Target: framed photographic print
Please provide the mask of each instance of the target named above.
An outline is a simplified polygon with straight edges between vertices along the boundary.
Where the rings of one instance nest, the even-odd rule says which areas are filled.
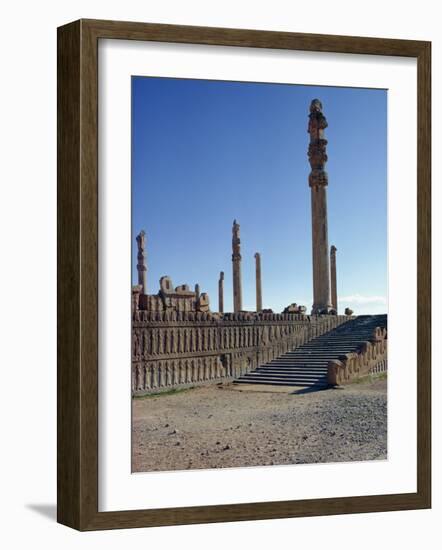
[[[58,29],[58,521],[79,530],[91,530],[427,508],[431,506],[430,443],[430,136],[430,42],[88,20],[80,20]]]

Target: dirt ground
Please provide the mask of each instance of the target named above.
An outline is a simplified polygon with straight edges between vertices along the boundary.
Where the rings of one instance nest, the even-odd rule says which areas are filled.
[[[133,443],[132,464],[133,472],[177,470],[305,463],[375,460],[387,458],[387,379],[377,380],[348,386],[344,388],[312,392],[304,391],[293,388],[281,390],[256,386],[236,386],[232,385],[199,387],[174,393],[133,399],[133,416],[132,439]]]

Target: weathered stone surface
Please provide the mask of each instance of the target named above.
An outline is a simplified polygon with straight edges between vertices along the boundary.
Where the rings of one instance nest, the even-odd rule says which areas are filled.
[[[254,313],[218,314],[214,315],[208,311],[180,311],[174,310],[152,311],[138,310],[133,312],[132,331],[132,364],[133,394],[140,394],[159,391],[167,388],[230,380],[298,346],[346,321],[345,316],[309,316],[293,314]]]
[[[261,267],[261,255],[257,252],[254,257],[255,257],[256,282],[256,311],[262,311],[262,290]]]
[[[146,243],[146,235],[143,229],[137,236],[136,238],[138,249],[137,261],[138,283],[141,287],[141,294],[147,294],[147,264],[146,266],[147,256],[145,247]]]
[[[308,131],[310,135],[310,142],[308,152],[308,156],[311,167],[311,172],[309,176],[309,183],[310,187],[317,186],[326,186],[328,183],[328,176],[325,170],[325,165],[328,159],[326,152],[327,142],[324,131],[328,124],[326,119],[322,112],[322,103],[318,98],[311,101],[310,109]]]
[[[208,312],[210,311],[209,304],[209,297],[207,293],[202,293],[199,297],[197,301],[197,311],[204,312]]]
[[[302,305],[299,305],[295,303],[292,303],[284,309],[283,313],[286,314],[290,313],[295,314],[305,314],[306,312],[306,307]]]
[[[195,285],[195,292],[191,292],[189,285],[185,284],[181,285],[180,285],[175,288],[175,293],[178,294],[186,295],[193,294],[197,297],[197,290],[199,293],[199,285]]]
[[[172,294],[174,291],[172,282],[170,277],[168,276],[162,276],[160,279],[160,292],[163,294]]]
[[[324,167],[327,160],[326,149],[327,141],[324,137],[324,131],[328,124],[322,112],[322,104],[317,98],[311,101],[308,130],[310,141],[308,152],[308,156],[311,167],[309,178],[309,184],[311,188],[312,228],[313,285],[313,291],[314,301],[311,314],[320,314],[329,313],[332,309],[330,286],[330,271],[328,241],[327,200],[326,188],[328,184],[328,177]]]
[[[225,272],[221,271],[218,283],[218,311],[221,313],[225,312],[224,311],[224,273]]]
[[[132,288],[132,311],[134,312],[139,310],[140,308],[140,295],[142,291],[142,286],[140,285],[134,285]]]
[[[232,230],[232,258],[233,280],[233,294],[234,312],[240,312],[242,309],[242,285],[241,266],[240,239],[240,225],[234,219]]]
[[[357,352],[344,354],[337,360],[330,361],[328,365],[328,383],[332,386],[342,385],[351,382],[372,372],[384,372],[387,368],[388,360],[387,356],[388,352],[387,331],[386,327],[376,327],[372,333],[371,341],[367,341],[360,345]]]
[[[160,278],[160,289],[157,295],[153,295],[139,294],[138,299],[135,299],[136,291],[133,291],[133,311],[137,309],[141,311],[158,312],[176,312],[180,313],[191,312],[209,312],[209,296],[205,293],[201,294],[200,289],[198,284],[195,285],[195,291],[191,290],[188,284],[179,285],[174,288],[171,278],[167,275]]]
[[[336,259],[336,255],[337,249],[333,244],[330,249],[330,258],[331,292],[332,306],[337,315],[338,310],[337,291],[337,280]]]

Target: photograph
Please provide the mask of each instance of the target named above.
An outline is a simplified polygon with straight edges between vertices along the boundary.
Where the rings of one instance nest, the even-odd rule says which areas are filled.
[[[387,460],[387,313],[388,305],[387,270],[387,90],[280,83],[246,82],[131,76],[132,297],[132,472],[140,472]]]

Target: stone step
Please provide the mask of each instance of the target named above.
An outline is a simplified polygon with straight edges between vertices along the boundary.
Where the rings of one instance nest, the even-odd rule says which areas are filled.
[[[328,372],[326,367],[321,368],[323,369],[313,368],[307,367],[295,368],[281,368],[277,367],[275,368],[265,367],[261,367],[252,371],[244,373],[243,375],[247,375],[253,373],[267,374],[273,372],[279,372],[282,376],[286,375],[288,376],[295,375],[302,375],[306,373],[317,376],[321,376]]]
[[[319,356],[301,357],[296,357],[289,360],[278,358],[271,361],[267,364],[273,363],[272,364],[277,362],[282,364],[301,363],[307,362],[312,363],[320,363],[327,362],[330,357],[335,358],[342,355],[339,354],[335,355],[321,357]]]
[[[256,376],[261,377],[270,377],[274,376],[283,377],[289,377],[287,378],[293,377],[320,378],[326,375],[326,372],[320,372],[310,371],[309,372],[307,368],[303,373],[292,372],[270,371],[260,370],[262,371],[255,370],[248,373],[244,373],[241,377],[248,377],[252,376],[252,377]]]
[[[352,347],[340,349],[330,349],[326,351],[318,350],[313,350],[310,352],[300,352],[296,354],[282,355],[281,358],[285,358],[289,359],[299,357],[303,357],[322,356],[331,355],[331,354],[335,355],[338,353],[347,353],[353,351],[358,347]]]
[[[276,362],[283,364],[300,363],[306,362],[313,363],[321,363],[326,362],[331,358],[329,357],[335,358],[342,355],[340,354],[335,355],[333,354],[329,356],[305,356],[295,357],[288,359],[282,357],[273,359],[266,364],[273,364]]]
[[[327,362],[332,359],[336,359],[344,355],[342,352],[337,354],[332,354],[325,356],[302,356],[293,358],[288,360],[283,358],[279,358],[271,361],[268,363],[279,362],[282,364],[289,363],[287,364],[294,363],[300,363],[307,362],[320,363]]]
[[[268,364],[259,366],[258,368],[276,368],[284,370],[312,368],[317,370],[318,369],[327,369],[328,365],[328,362],[319,363],[311,364],[307,362],[291,364]]]
[[[253,375],[251,374],[241,376],[240,378],[249,380],[253,379],[266,380],[277,380],[304,381],[308,381],[312,382],[318,380],[326,380],[326,376],[308,375],[291,376],[289,375],[281,375],[275,374],[261,375],[255,372]]]
[[[322,349],[314,350],[316,349],[298,351],[298,353],[289,354],[285,354],[280,357],[285,357],[289,358],[293,357],[302,356],[321,355],[328,354],[344,353],[352,351],[358,348],[360,345],[359,343],[354,346],[351,346],[333,349],[334,348],[328,348],[326,351],[325,349],[321,350]]]
[[[265,364],[258,367],[253,371],[243,375],[234,382],[238,383],[298,386],[306,386],[319,389],[327,387],[327,380],[328,362],[348,353],[355,352],[362,343],[370,339],[374,328],[378,326],[387,326],[387,316],[366,316],[357,318],[327,333],[313,339],[296,349],[289,351]]]
[[[359,339],[351,340],[346,340],[342,339],[331,342],[324,341],[315,343],[314,345],[309,343],[310,344],[304,344],[302,347],[306,349],[309,349],[329,346],[332,345],[334,346],[339,345],[353,345],[363,341],[364,341],[368,340],[363,338],[357,338]]]
[[[317,337],[318,339],[323,340],[329,340],[338,339],[342,337],[347,337],[354,338],[363,335],[371,334],[372,330],[376,328],[376,324],[369,327],[364,327],[363,329],[353,330],[341,331],[339,332],[337,331],[332,334],[330,333],[323,334]]]
[[[294,377],[259,377],[255,376],[253,377],[242,377],[238,379],[241,381],[251,383],[259,382],[260,383],[266,383],[270,384],[276,382],[289,384],[308,385],[314,385],[318,384],[327,385],[327,378],[320,379],[316,378]]]
[[[334,354],[342,352],[346,352],[351,351],[358,348],[360,345],[359,343],[354,346],[349,346],[336,348],[320,349],[316,349],[312,348],[311,350],[299,350],[298,353],[288,353],[281,356],[281,357],[285,357],[289,358],[298,356],[302,356],[321,355],[333,353]]]
[[[303,345],[302,348],[305,349],[318,349],[330,347],[343,346],[352,346],[357,345],[364,342],[369,339],[360,338],[362,339],[357,339],[353,341],[348,341],[342,340],[331,342],[319,342],[314,345]],[[290,351],[296,351],[295,349]]]
[[[318,346],[329,346],[333,345],[334,346],[338,344],[354,344],[360,342],[364,342],[369,339],[367,338],[356,338],[353,340],[346,340],[343,338],[339,338],[339,340],[331,340],[333,341],[322,340],[321,342],[317,342],[313,343],[311,341],[307,344],[305,344],[301,347],[308,349],[309,348],[314,348]]]
[[[296,363],[267,363],[264,365],[260,365],[258,368],[266,367],[275,368],[287,369],[292,368],[302,369],[307,366],[316,368],[323,369],[327,367],[329,362],[327,361],[318,361],[312,362],[304,361],[300,361]]]
[[[332,335],[328,334],[322,335],[315,338],[316,341],[332,341],[342,339],[340,338],[354,339],[362,337],[366,337],[367,335],[371,335],[372,331],[375,327],[373,326],[368,329],[359,331],[350,331],[346,333],[344,332],[338,334],[338,333]]]
[[[320,385],[323,387],[327,386],[327,380],[316,380],[292,379],[285,378],[281,379],[274,378],[262,379],[256,377],[254,378],[241,378],[235,381],[237,382],[244,383],[251,383],[270,384],[290,385],[309,386],[315,386]]]
[[[278,366],[274,367],[267,365],[262,366],[264,367],[259,367],[252,372],[267,372],[271,371],[286,372],[288,373],[293,372],[307,372],[307,371],[320,373],[325,372],[328,370],[326,365],[320,366],[303,365],[299,366],[287,367],[280,367]]]
[[[310,343],[302,345],[302,349],[314,349],[323,347],[344,345],[354,345],[363,342],[367,340],[366,338],[359,338],[354,340],[342,340],[330,342],[316,342],[314,345]],[[291,351],[297,351],[296,350],[289,350]]]
[[[282,386],[305,387],[310,387],[320,389],[325,389],[327,386],[327,384],[321,383],[313,383],[315,384],[310,383],[290,382],[285,381],[281,382],[279,381],[269,382],[257,380],[252,381],[246,380],[238,379],[233,382],[236,384],[254,384]]]
[[[369,339],[358,339],[354,341],[349,341],[329,342],[331,343],[324,342],[318,343],[315,345],[303,345],[302,348],[307,350],[308,349],[318,349],[330,347],[343,346],[352,346],[360,344],[368,340]],[[292,351],[297,351],[295,350],[289,350]]]
[[[312,368],[321,369],[327,368],[329,362],[317,362],[313,363],[305,362],[301,362],[297,363],[288,363],[290,364],[285,363],[281,364],[282,363],[274,363],[262,365],[257,368],[279,368],[284,369],[297,368],[302,369],[307,367],[307,365]]]
[[[318,343],[317,345],[313,346],[305,346],[307,345],[302,346],[303,351],[304,350],[323,349],[339,347],[352,347],[356,345],[359,345],[364,342],[362,340],[358,340],[354,342],[342,342],[329,344],[325,343]],[[296,352],[296,351],[301,349],[301,347],[296,349],[288,351],[287,353],[291,353]]]
[[[312,372],[327,372],[327,365],[294,365],[291,367],[282,367],[278,365],[273,366],[271,365],[265,365],[254,370],[259,371],[263,370],[268,371],[273,370],[277,370],[281,372],[306,372],[308,369]]]

